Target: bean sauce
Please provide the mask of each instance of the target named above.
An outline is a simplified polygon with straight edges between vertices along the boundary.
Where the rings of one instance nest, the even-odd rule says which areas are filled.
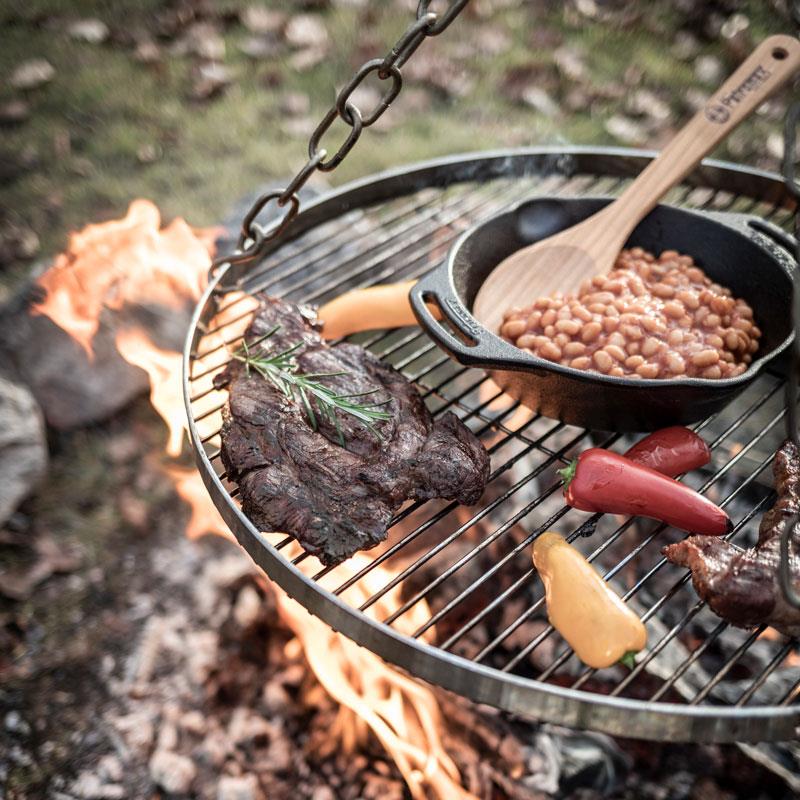
[[[761,331],[754,322],[752,309],[744,300],[733,297],[731,291],[708,278],[689,256],[665,250],[658,258],[639,247],[621,251],[611,272],[584,281],[576,295],[540,298],[529,308],[508,310],[505,315],[500,334],[518,347],[547,360],[580,369],[628,378],[662,378],[695,377],[715,379],[737,376],[746,370],[757,350]]]

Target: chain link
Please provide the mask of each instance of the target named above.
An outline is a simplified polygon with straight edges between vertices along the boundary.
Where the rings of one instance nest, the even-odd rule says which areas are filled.
[[[470,0],[450,0],[445,11],[438,18],[428,29],[426,35],[431,36],[435,36],[441,33],[448,27],[467,4]],[[417,18],[420,19],[429,13],[428,10],[432,0],[420,0],[417,11]]]
[[[297,215],[300,207],[299,190],[317,170],[327,172],[334,170],[345,158],[358,140],[363,130],[376,122],[396,98],[402,89],[403,81],[400,69],[426,38],[438,35],[446,29],[470,0],[450,0],[441,14],[428,10],[432,0],[420,0],[414,21],[398,39],[386,56],[365,62],[338,93],[334,102],[310,137],[307,162],[284,189],[263,194],[255,201],[243,220],[236,253],[219,257],[212,262],[210,277],[222,266],[245,264],[258,258],[270,242],[281,236]],[[354,92],[373,72],[380,81],[388,81],[388,86],[373,110],[365,115],[350,99]],[[328,158],[328,151],[320,146],[321,140],[338,117],[351,128],[349,134],[333,155]],[[285,210],[281,220],[265,229],[256,223],[256,218],[271,201]]]

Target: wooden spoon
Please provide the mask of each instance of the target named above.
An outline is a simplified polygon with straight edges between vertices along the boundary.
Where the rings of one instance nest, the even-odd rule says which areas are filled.
[[[576,292],[583,280],[611,270],[618,254],[637,225],[669,190],[677,184],[731,131],[800,68],[800,41],[788,35],[775,35],[763,41],[721,88],[614,202],[580,223],[514,253],[499,264],[481,286],[474,303],[473,314],[489,331],[498,331],[505,311],[512,306],[525,307],[539,298],[559,291],[565,294]]]

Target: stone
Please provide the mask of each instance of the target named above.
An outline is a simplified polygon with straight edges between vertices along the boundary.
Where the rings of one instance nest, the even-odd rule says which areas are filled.
[[[126,307],[119,311],[104,310],[100,319],[100,326],[92,340],[93,358],[81,346],[49,317],[32,313],[33,287],[27,287],[0,310],[0,353],[4,352],[38,402],[47,424],[59,430],[67,430],[103,421],[149,389],[149,378],[143,370],[130,364],[119,354],[115,342],[116,330],[132,327],[142,327],[152,335],[155,343],[163,349],[181,350],[190,319],[191,306],[187,303],[182,310],[168,309],[154,305]]]
[[[37,88],[51,81],[55,76],[55,68],[45,59],[39,58],[24,61],[13,71],[9,79],[9,83],[12,88],[22,90],[29,90]]]
[[[217,787],[217,800],[257,800],[258,794],[258,782],[256,776],[251,774],[240,776],[222,776]]]
[[[196,769],[192,761],[186,757],[173,752],[162,750],[157,750],[150,759],[149,766],[150,776],[154,783],[169,793],[178,794],[185,794],[189,792],[196,773]]]
[[[31,391],[21,383],[8,363],[3,367],[4,360],[0,353],[0,475],[4,476],[0,484],[0,524],[6,521],[25,497],[29,495],[43,476],[48,462],[48,454],[42,413]]]

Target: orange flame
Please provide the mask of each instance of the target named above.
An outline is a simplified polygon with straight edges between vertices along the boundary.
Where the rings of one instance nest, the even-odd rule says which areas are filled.
[[[46,299],[34,306],[34,311],[49,317],[75,339],[92,356],[92,341],[99,327],[103,308],[119,310],[127,303],[157,303],[172,308],[177,307],[187,299],[198,299],[204,286],[217,229],[192,229],[183,219],[176,219],[162,231],[159,209],[149,200],[135,200],[130,204],[127,215],[123,219],[90,225],[71,235],[67,251],[57,257],[54,264],[37,282],[46,292]]]
[[[89,226],[71,237],[68,252],[58,257],[53,267],[38,281],[48,295],[34,310],[45,314],[77,340],[91,357],[91,342],[99,327],[102,309],[119,309],[127,303],[158,303],[172,308],[200,295],[205,284],[215,230],[194,230],[178,219],[161,231],[159,210],[149,201],[136,200],[124,219]],[[462,788],[457,768],[444,747],[441,736],[444,725],[436,697],[429,688],[409,678],[315,618],[277,589],[279,612],[295,634],[318,681],[341,706],[334,735],[351,750],[361,743],[367,725],[395,760],[415,800],[423,800],[428,790],[441,800],[477,800]],[[138,328],[118,330],[114,341],[123,358],[149,373],[152,404],[167,424],[169,435],[166,450],[171,457],[180,456],[186,422],[181,389],[181,355],[158,348],[145,330]],[[212,503],[197,471],[172,465],[167,471],[179,495],[192,510],[185,534],[193,539],[209,533],[234,538]],[[218,332],[204,337],[210,363],[201,363],[201,370],[210,372],[203,385],[200,414],[207,408],[206,425],[219,425],[219,407],[225,395],[212,387],[210,374],[229,344]],[[394,576],[390,571],[380,566],[350,588],[344,597],[356,607]],[[237,294],[228,298],[229,306],[215,323],[241,334],[247,323],[247,312],[258,304]],[[409,635],[431,616],[427,604],[420,602],[395,623],[397,629]],[[401,605],[400,589],[388,591],[368,612],[381,620]],[[343,580],[370,563],[370,557],[362,554],[336,569],[336,581]],[[316,571],[321,565],[312,557],[302,562],[304,568]],[[284,538],[284,534],[266,534],[270,542]]]
[[[352,749],[358,741],[356,719],[363,720],[395,761],[415,800],[425,800],[429,787],[440,800],[478,800],[462,788],[458,769],[444,747],[440,733],[443,728],[442,715],[436,698],[431,690],[394,669],[373,653],[334,631],[282,592],[277,592],[278,609],[302,644],[308,662],[323,687],[349,714],[340,713],[331,735],[338,735],[346,749]],[[358,607],[371,595],[391,580],[393,573],[379,566],[343,593],[342,597],[352,606]],[[399,587],[394,587],[365,612],[376,619],[384,618],[402,604]],[[409,635],[430,617],[430,608],[423,600],[398,622],[397,629]],[[371,562],[370,557],[362,554],[352,558],[336,572],[336,583],[349,578]],[[432,638],[434,634],[430,629],[426,638]]]
[[[166,450],[167,454],[175,458],[181,455],[186,416],[182,400],[181,374],[182,360],[178,353],[161,350],[152,343],[141,329],[119,331],[114,339],[118,350],[128,362],[145,370],[148,374],[151,386],[150,399],[153,406],[167,424],[169,435]]]

